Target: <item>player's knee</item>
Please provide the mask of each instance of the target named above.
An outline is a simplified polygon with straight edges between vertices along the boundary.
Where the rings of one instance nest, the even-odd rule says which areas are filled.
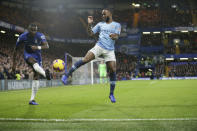
[[[38,73],[34,73],[34,80],[39,80],[39,74]]]
[[[36,60],[32,58],[28,58],[30,59],[27,59],[28,63],[32,65],[36,63]]]
[[[85,64],[91,61],[93,59],[87,58],[86,57],[82,60]]]
[[[95,57],[93,53],[89,51],[83,59],[82,61],[86,63],[90,62],[91,60],[95,59]]]
[[[89,61],[89,60],[84,58],[82,61],[85,63],[88,63]]]

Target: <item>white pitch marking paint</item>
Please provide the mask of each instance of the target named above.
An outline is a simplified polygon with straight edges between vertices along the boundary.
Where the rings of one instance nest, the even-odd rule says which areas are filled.
[[[111,122],[109,121],[119,121],[117,122],[126,121],[189,121],[193,120],[197,121],[197,118],[144,118],[128,119],[84,119],[86,118],[82,119],[84,118],[80,119],[35,119],[31,118],[33,119],[29,118],[31,119],[21,118],[0,118],[0,121],[33,121],[48,122],[74,122],[79,121],[83,122],[88,121],[100,121],[102,122],[107,121]]]

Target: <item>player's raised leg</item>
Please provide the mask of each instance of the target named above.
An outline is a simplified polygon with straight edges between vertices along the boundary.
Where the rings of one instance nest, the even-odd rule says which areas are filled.
[[[67,78],[71,75],[72,75],[73,72],[80,67],[85,64],[89,62],[94,59],[95,59],[95,57],[94,53],[93,53],[90,51],[89,50],[83,59],[76,62],[71,68],[68,72],[69,73],[66,73],[63,75],[61,81],[62,79],[63,84],[67,84]]]
[[[109,97],[112,103],[115,103],[116,101],[115,96],[114,98],[114,93],[116,82],[116,62],[114,61],[108,61],[107,64],[107,66],[109,70],[110,84],[110,92]]]
[[[38,61],[34,58],[32,57],[28,57],[30,58],[26,59],[26,61],[29,65],[33,67],[34,71],[43,76],[46,77],[46,74],[44,70],[41,66],[39,62],[36,62]]]

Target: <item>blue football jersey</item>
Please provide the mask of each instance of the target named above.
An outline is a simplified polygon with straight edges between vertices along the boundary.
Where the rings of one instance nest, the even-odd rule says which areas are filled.
[[[115,40],[113,40],[110,38],[110,34],[116,34],[120,35],[121,29],[121,25],[119,23],[112,21],[114,22],[112,22],[109,24],[108,24],[105,22],[99,22],[96,26],[92,28],[92,30],[94,34],[99,33],[99,38],[96,44],[103,48],[107,50],[114,50],[114,48]]]
[[[40,46],[42,42],[46,42],[46,38],[45,38],[44,34],[43,34],[39,32],[38,32],[33,36],[30,35],[29,32],[23,32],[25,33],[21,34],[17,40],[16,45],[17,46],[22,43],[23,44],[24,44],[26,54],[27,53],[36,53],[40,54],[41,51],[39,50],[33,50],[32,51],[31,46]]]

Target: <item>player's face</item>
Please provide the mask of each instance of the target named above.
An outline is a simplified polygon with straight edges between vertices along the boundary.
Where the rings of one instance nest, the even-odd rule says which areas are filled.
[[[111,14],[108,10],[103,10],[102,13],[102,17],[104,21],[108,22],[110,18]]]
[[[35,35],[37,31],[37,27],[30,27],[29,30],[30,34]]]

